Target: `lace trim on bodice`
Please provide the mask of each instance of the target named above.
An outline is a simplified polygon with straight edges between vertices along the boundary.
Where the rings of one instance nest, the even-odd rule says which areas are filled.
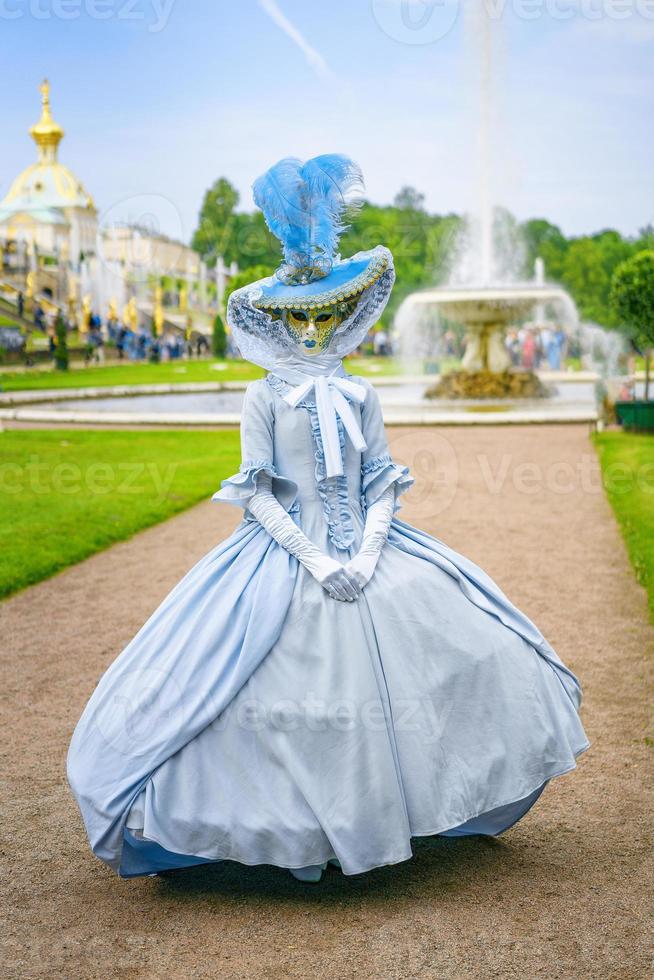
[[[326,477],[325,455],[321,435],[317,407],[314,398],[309,397],[297,405],[309,413],[314,446],[316,486],[322,502],[330,540],[338,550],[348,550],[354,542],[354,530],[349,505],[347,480],[345,474],[330,478]],[[274,374],[268,374],[266,380],[270,387],[282,397],[291,390],[291,385]],[[345,445],[345,429],[338,416],[337,423],[341,453],[344,457]]]

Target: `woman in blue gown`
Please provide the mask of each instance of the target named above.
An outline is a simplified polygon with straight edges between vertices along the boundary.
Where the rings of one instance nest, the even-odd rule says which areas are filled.
[[[361,175],[348,158],[328,154],[309,161],[283,160],[255,183],[255,199],[284,247],[284,263],[274,276],[237,291],[230,298],[228,319],[242,354],[270,372],[247,389],[242,418],[242,466],[213,499],[244,507],[244,519],[233,534],[206,555],[172,591],[102,678],[74,732],[69,754],[69,776],[94,852],[125,878],[224,859],[287,868],[299,879],[317,881],[330,860],[350,875],[408,859],[413,836],[500,834],[528,811],[551,778],[571,770],[588,743],[579,719],[580,686],[540,633],[475,564],[396,517],[399,498],[412,484],[409,472],[390,457],[377,395],[368,381],[346,375],[341,358],[357,347],[386,304],[394,279],[392,255],[381,246],[343,261],[335,254],[345,203]]]

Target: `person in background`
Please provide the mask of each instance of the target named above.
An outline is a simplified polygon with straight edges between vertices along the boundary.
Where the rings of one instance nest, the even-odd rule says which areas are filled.
[[[517,331],[514,330],[509,332],[507,336],[506,343],[507,350],[511,359],[512,366],[516,367],[520,367],[521,356],[520,343]]]
[[[45,318],[43,309],[40,304],[37,303],[34,308],[34,321],[36,329],[41,330],[41,331],[45,330]]]
[[[564,331],[559,324],[551,334],[548,346],[546,352],[548,363],[551,370],[561,371],[563,356],[566,340],[566,336]]]
[[[119,360],[123,360],[125,355],[125,348],[126,344],[127,330],[124,325],[120,324],[118,327],[116,337],[116,347]]]
[[[553,333],[550,327],[546,325],[541,327],[538,335],[539,349],[540,356],[537,361],[540,363],[540,357],[546,357],[549,364],[549,354],[553,336]]]
[[[384,328],[380,328],[373,334],[373,344],[374,354],[378,356],[387,356],[388,352],[388,336]]]
[[[532,330],[525,330],[522,346],[522,366],[527,370],[533,370],[535,365],[536,353],[536,342],[534,334]]]
[[[92,316],[89,336],[89,340],[93,350],[93,358],[97,364],[103,364],[105,359],[104,348],[104,338],[102,332],[101,321],[98,316]]]
[[[148,343],[148,339],[145,333],[141,332],[134,338],[134,358],[141,360],[146,358]]]
[[[623,382],[619,390],[617,401],[630,401],[634,399],[635,395],[635,387],[633,381],[626,379]]]

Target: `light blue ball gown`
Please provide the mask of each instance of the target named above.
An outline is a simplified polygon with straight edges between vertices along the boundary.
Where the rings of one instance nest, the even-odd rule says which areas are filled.
[[[412,837],[437,835],[500,834],[530,809],[549,780],[574,768],[575,758],[589,746],[579,718],[580,686],[532,622],[516,609],[482,570],[438,540],[395,517],[375,574],[356,603],[337,602],[247,513],[261,471],[273,474],[273,492],[313,543],[342,563],[358,552],[367,508],[391,484],[398,498],[412,483],[407,470],[391,461],[376,391],[365,380],[366,401],[350,403],[368,448],[356,452],[338,420],[344,475],[326,479],[324,450],[313,393],[294,408],[283,399],[292,387],[280,372],[248,386],[242,422],[243,465],[214,498],[245,508],[243,523],[187,573],[102,678],[75,731],[69,754],[69,776],[94,852],[125,878],[222,859],[296,869],[337,859],[348,876],[410,859]]]

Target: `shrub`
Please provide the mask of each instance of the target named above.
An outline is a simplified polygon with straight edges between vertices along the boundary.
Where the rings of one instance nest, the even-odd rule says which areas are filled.
[[[54,355],[56,369],[63,371],[68,370],[69,364],[69,355],[67,341],[67,325],[65,320],[60,312],[56,319],[55,327],[56,345]]]
[[[611,305],[619,321],[622,330],[630,335],[634,344],[644,354],[646,375],[645,390],[645,399],[649,400],[649,387],[651,348],[654,344],[654,250],[645,250],[620,264],[613,275],[611,293]]]
[[[227,336],[224,322],[219,313],[214,318],[212,338],[212,349],[213,355],[217,358],[225,358],[227,350]]]

